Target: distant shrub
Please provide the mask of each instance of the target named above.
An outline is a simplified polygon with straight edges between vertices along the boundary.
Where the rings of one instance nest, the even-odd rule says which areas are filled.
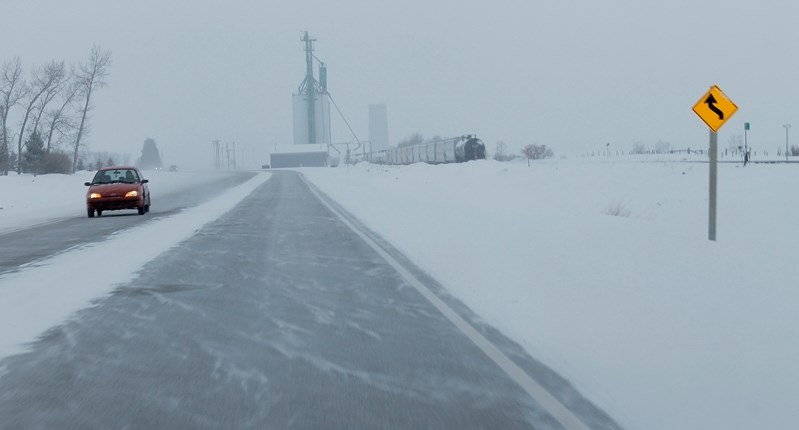
[[[397,146],[400,147],[413,146],[418,145],[424,142],[423,134],[416,132],[408,137],[400,141]]]
[[[631,211],[627,208],[626,208],[622,202],[618,202],[611,205],[604,211],[605,214],[613,216],[624,217],[628,217],[631,215]]]
[[[530,159],[536,160],[554,157],[554,153],[552,149],[547,147],[546,145],[542,145],[528,144],[523,148],[521,152],[524,157]]]
[[[648,152],[647,148],[646,147],[643,143],[639,142],[635,142],[634,141],[632,149],[628,152],[631,154],[644,154]]]
[[[42,162],[40,172],[43,173],[49,173],[70,174],[72,169],[72,159],[68,154],[60,151],[52,151],[46,154],[45,154]]]

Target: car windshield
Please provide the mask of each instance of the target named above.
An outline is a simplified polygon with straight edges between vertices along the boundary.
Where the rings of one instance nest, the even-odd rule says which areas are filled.
[[[92,183],[97,184],[120,183],[133,183],[138,182],[138,176],[135,170],[129,169],[117,169],[113,170],[104,170],[98,171],[93,180]]]

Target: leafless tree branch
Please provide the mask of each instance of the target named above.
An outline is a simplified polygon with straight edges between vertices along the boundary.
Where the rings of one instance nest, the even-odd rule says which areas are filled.
[[[76,168],[81,140],[85,134],[87,114],[91,108],[91,98],[94,91],[105,86],[105,79],[108,75],[108,70],[111,64],[111,52],[102,50],[103,49],[96,45],[92,49],[89,58],[86,63],[80,64],[80,70],[76,76],[76,83],[79,89],[79,93],[83,101],[83,106],[80,114],[81,118],[76,139],[74,143],[73,164],[73,174]]]
[[[72,83],[68,84],[63,95],[62,103],[59,108],[48,111],[48,118],[50,122],[46,140],[46,151],[48,154],[53,146],[53,138],[56,131],[62,136],[66,135],[68,130],[76,127],[67,114],[68,108],[76,99],[80,88],[73,80]],[[60,139],[55,140],[59,141]]]
[[[0,125],[2,136],[0,143],[0,174],[7,175],[9,168],[9,159],[8,130],[7,122],[9,113],[12,108],[18,104],[20,100],[26,96],[28,89],[22,77],[23,70],[21,61],[17,56],[14,60],[4,63],[2,67],[2,75],[0,75]]]
[[[39,102],[36,108],[37,112],[32,129],[38,130],[41,119],[44,114],[49,103],[55,99],[64,89],[68,82],[68,76],[65,67],[64,62],[59,62],[53,61],[44,66],[45,79],[52,82],[52,83],[44,94],[40,97]]]
[[[24,109],[24,114],[19,133],[17,149],[17,173],[21,174],[22,169],[23,143],[27,123],[31,114],[35,107],[38,100],[52,88],[60,79],[63,74],[63,63],[60,64],[60,72],[58,63],[52,62],[40,68],[35,68],[32,73],[33,78],[27,90],[27,96],[23,105]]]

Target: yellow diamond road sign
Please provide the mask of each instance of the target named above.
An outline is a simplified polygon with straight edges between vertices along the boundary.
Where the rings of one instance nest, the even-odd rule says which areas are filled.
[[[693,107],[693,111],[716,133],[728,119],[737,111],[737,107],[721,90],[718,86],[714,85]]]

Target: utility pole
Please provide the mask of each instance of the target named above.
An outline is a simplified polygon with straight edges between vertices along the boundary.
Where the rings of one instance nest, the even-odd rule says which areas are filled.
[[[783,127],[785,128],[786,134],[785,154],[786,162],[788,161],[788,149],[789,137],[788,139],[789,133],[789,128],[792,126],[789,124],[784,124]]]
[[[220,168],[220,144],[219,146],[220,141],[218,140],[212,140],[212,145],[214,149],[214,165],[217,170]]]

